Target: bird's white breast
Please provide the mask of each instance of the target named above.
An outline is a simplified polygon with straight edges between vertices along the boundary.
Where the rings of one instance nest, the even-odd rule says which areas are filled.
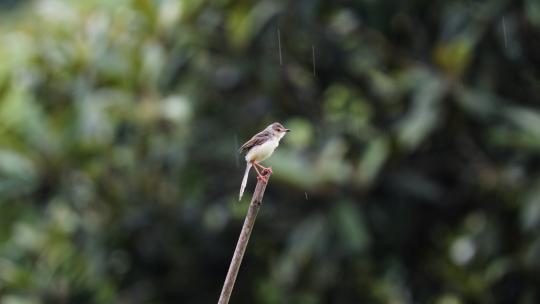
[[[260,145],[255,146],[251,149],[249,151],[246,156],[246,161],[251,162],[253,161],[260,162],[271,156],[273,152],[279,144],[279,138],[273,137],[273,138]]]

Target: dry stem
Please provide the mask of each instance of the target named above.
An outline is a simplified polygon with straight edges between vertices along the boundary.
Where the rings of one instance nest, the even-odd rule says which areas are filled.
[[[222,290],[218,303],[219,304],[227,304],[229,301],[242,260],[253,228],[256,217],[261,206],[267,183],[259,179],[258,180],[245,220],[233,255],[229,268]],[[266,177],[267,181],[271,174],[267,172],[263,172],[262,174]]]

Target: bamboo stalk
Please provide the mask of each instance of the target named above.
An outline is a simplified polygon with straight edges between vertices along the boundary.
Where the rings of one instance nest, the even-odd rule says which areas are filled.
[[[262,201],[267,184],[268,183],[259,179],[256,185],[254,193],[238,240],[229,268],[221,293],[218,304],[228,304],[230,298],[232,293],[238,272],[247,246],[258,212],[262,204]],[[262,173],[268,180],[271,174],[267,172]]]

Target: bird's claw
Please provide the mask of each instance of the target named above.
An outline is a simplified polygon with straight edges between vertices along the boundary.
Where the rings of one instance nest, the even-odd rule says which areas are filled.
[[[262,170],[262,174],[272,174],[273,172],[271,167],[268,167]]]
[[[269,182],[268,181],[268,178],[264,176],[260,175],[257,175],[257,180],[262,181],[265,183]]]

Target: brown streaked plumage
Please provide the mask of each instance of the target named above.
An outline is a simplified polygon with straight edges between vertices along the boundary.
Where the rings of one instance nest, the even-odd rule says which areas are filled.
[[[239,152],[240,153],[242,153],[248,151],[255,146],[263,144],[266,141],[270,138],[271,134],[268,130],[263,130],[255,135],[249,140],[240,147]]]

